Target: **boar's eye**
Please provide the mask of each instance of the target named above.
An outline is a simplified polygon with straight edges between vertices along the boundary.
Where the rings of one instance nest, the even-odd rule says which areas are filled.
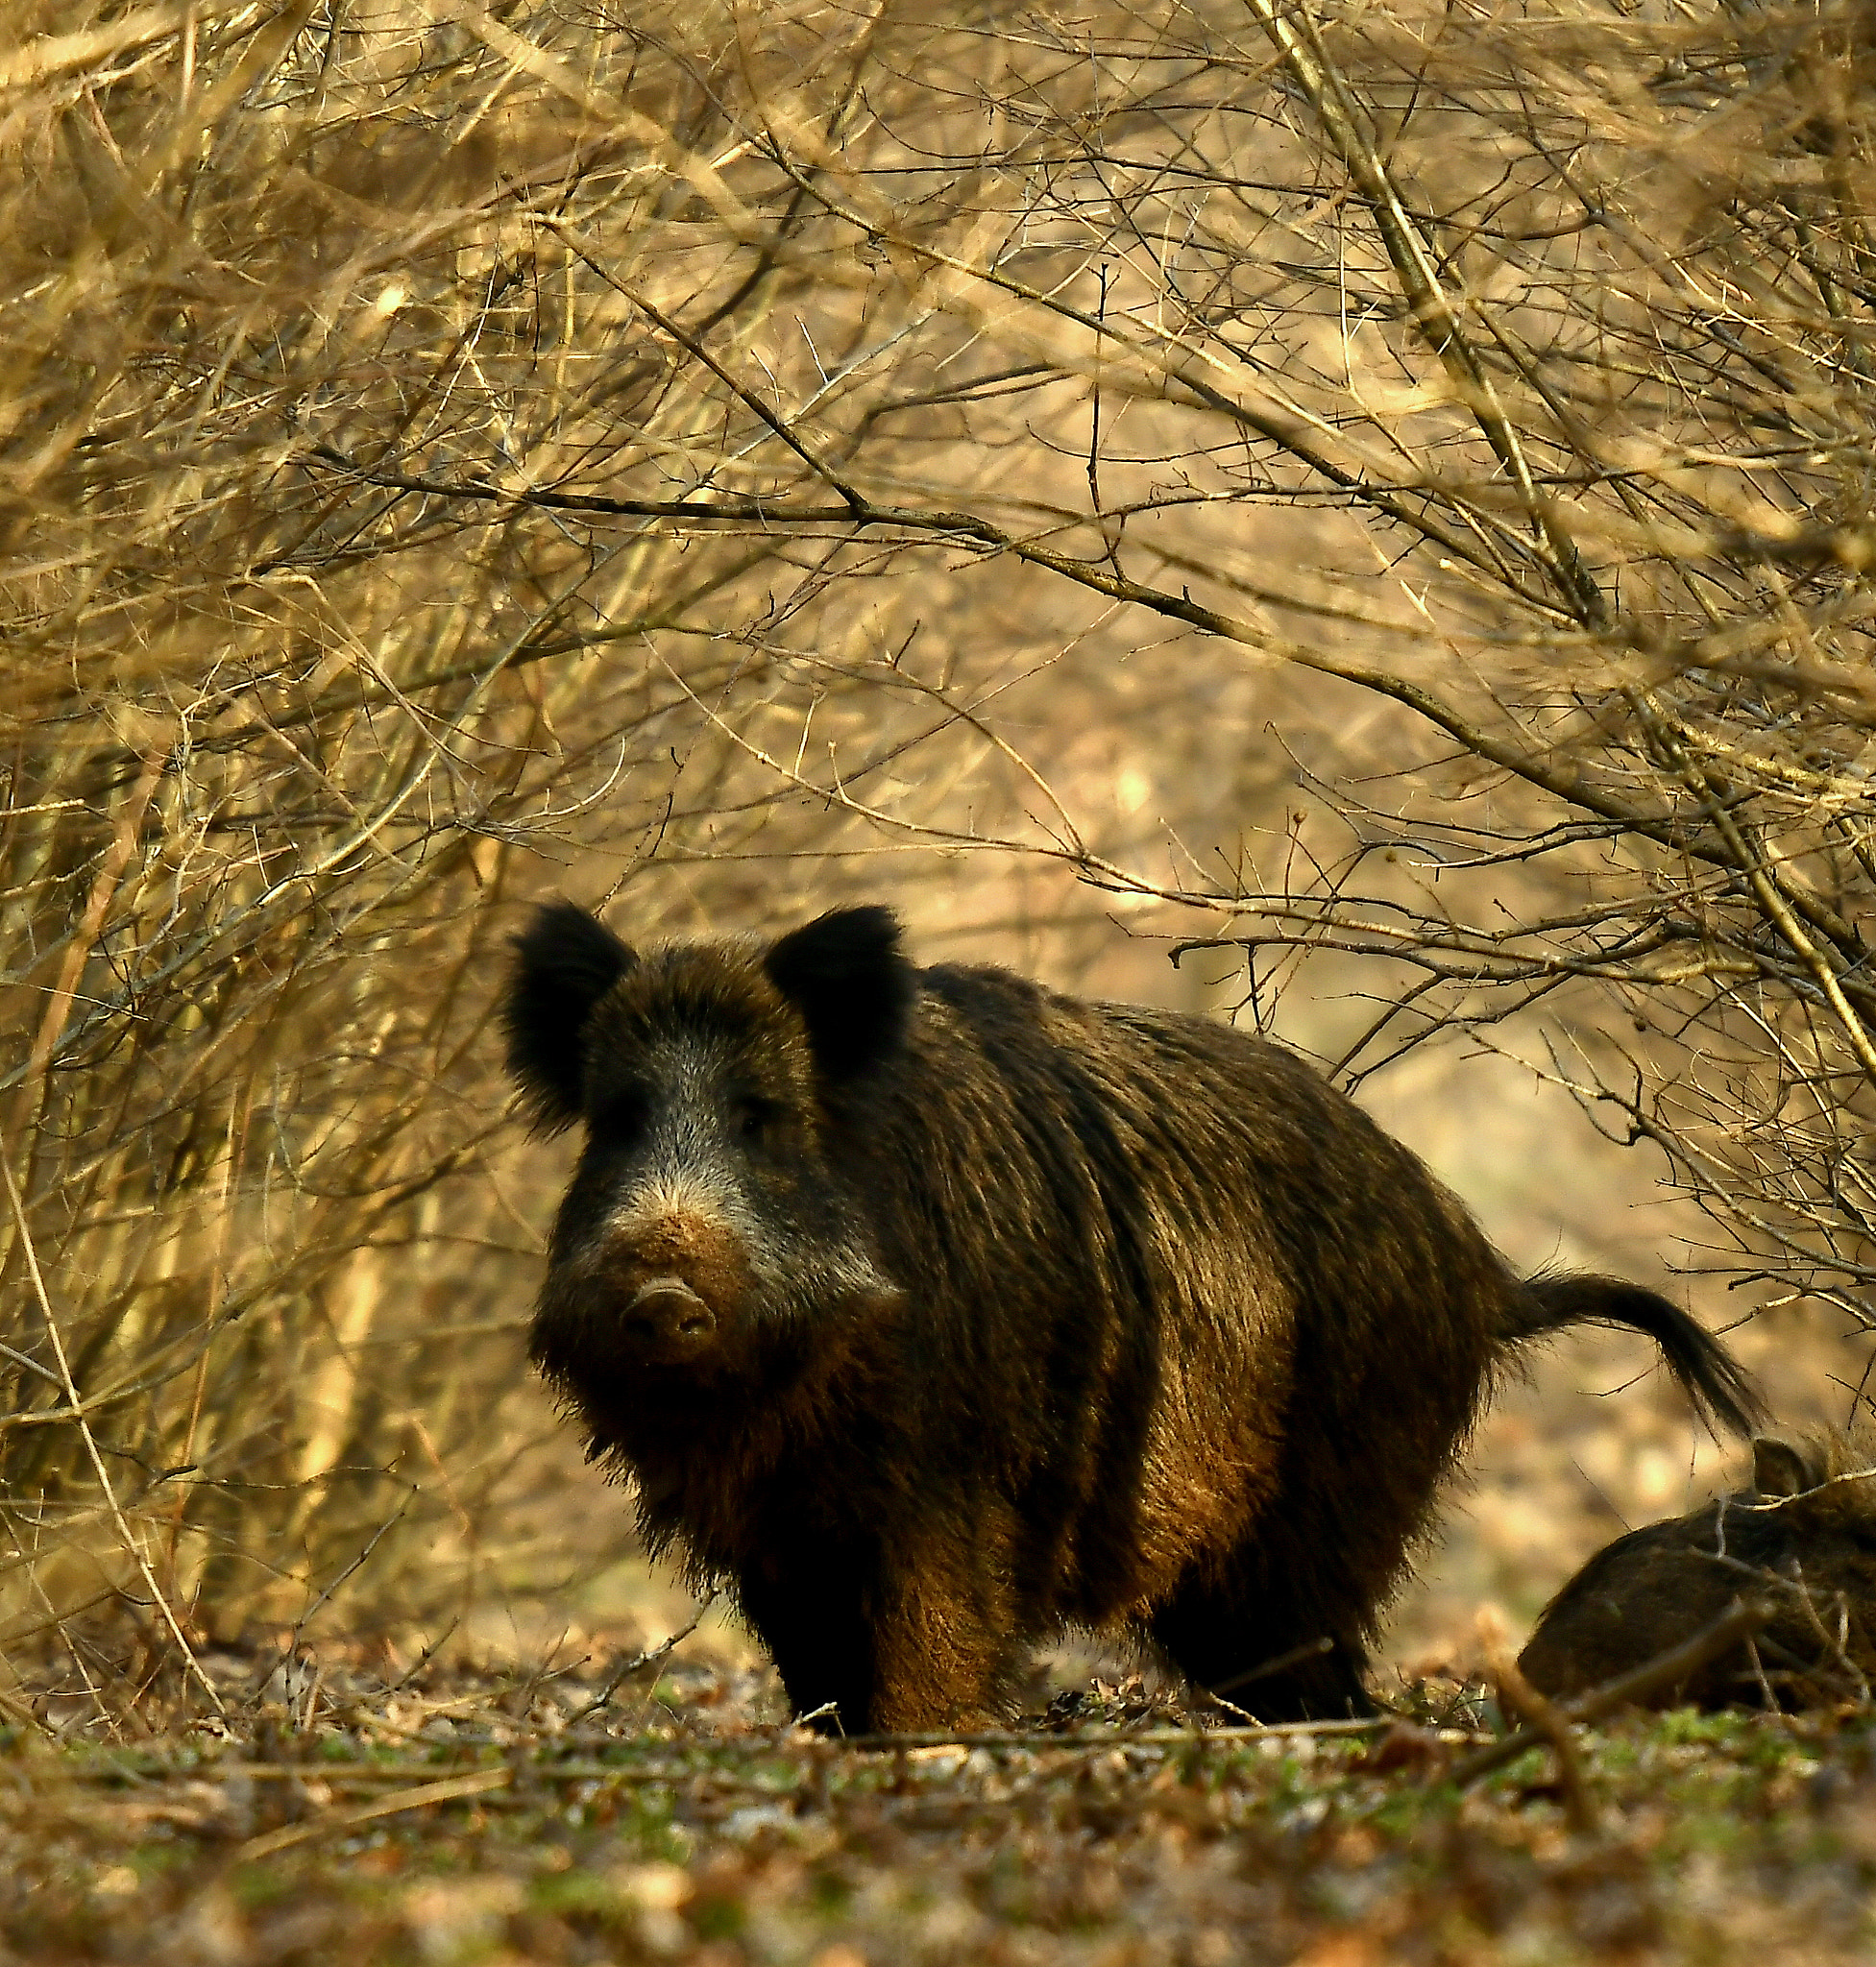
[[[780,1116],[781,1109],[775,1102],[754,1095],[744,1095],[737,1100],[734,1109],[735,1126],[739,1139],[747,1145],[758,1145],[769,1134]]]

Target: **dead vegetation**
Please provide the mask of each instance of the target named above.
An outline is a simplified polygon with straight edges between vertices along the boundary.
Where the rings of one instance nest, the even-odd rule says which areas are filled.
[[[17,1959],[201,1961],[681,1961],[844,1967],[852,1961],[1108,1967],[1519,1959],[1745,1962],[1770,1955],[1826,1963],[1864,1958],[1876,1824],[1870,1739],[1862,1722],[1677,1715],[1614,1723],[1584,1742],[1581,1776],[1599,1814],[1593,1833],[1571,1833],[1550,1770],[1529,1751],[1462,1789],[1475,1705],[1389,1731],[1210,1732],[1098,1688],[1065,1735],[1039,1729],[1020,1741],[869,1751],[778,1726],[771,1685],[696,1663],[635,1688],[616,1716],[578,1718],[607,1663],[568,1661],[550,1674],[418,1673],[381,1654],[332,1660],[305,1732],[265,1698],[267,1663],[210,1655],[240,1734],[140,1751],[48,1751],[16,1736],[0,1760],[0,1939]]]

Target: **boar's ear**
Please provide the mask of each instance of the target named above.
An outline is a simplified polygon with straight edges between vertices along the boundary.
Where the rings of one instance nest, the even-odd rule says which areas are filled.
[[[780,939],[767,954],[765,966],[771,983],[802,1012],[818,1067],[832,1079],[852,1079],[884,1061],[902,1038],[915,988],[915,973],[899,947],[900,927],[893,913],[884,907],[872,906],[829,912]]]
[[[633,952],[584,910],[563,900],[538,909],[528,928],[514,939],[516,960],[500,1008],[508,1071],[517,1082],[535,1130],[551,1135],[579,1118],[584,1056],[581,1034],[593,1007],[638,960]]]
[[[1795,1496],[1819,1486],[1826,1477],[1815,1452],[1807,1453],[1807,1445],[1773,1435],[1762,1435],[1753,1440],[1755,1490],[1765,1496]]]

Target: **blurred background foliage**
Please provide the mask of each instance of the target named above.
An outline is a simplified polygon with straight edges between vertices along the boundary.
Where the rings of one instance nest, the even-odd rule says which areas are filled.
[[[524,1147],[499,1076],[488,1012],[522,904],[566,891],[635,935],[772,929],[848,898],[893,900],[926,955],[1001,958],[1062,984],[1253,1018],[1314,1054],[1455,1181],[1515,1257],[1618,1264],[1731,1323],[1792,1415],[1849,1413],[1872,1328],[1871,619],[1876,41],[1866,5],[1385,4],[613,4],[613,0],[14,0],[0,30],[0,1651],[19,1678],[87,1688],[107,1713],[198,1647],[266,1627],[492,1631],[621,1615],[624,1511],[578,1475],[520,1360],[561,1153]],[[1480,1591],[1528,1611],[1621,1517],[1677,1508],[1721,1461],[1652,1385],[1603,1406],[1570,1391],[1641,1367],[1639,1349],[1581,1341],[1487,1428],[1479,1481],[1402,1629],[1409,1652]]]

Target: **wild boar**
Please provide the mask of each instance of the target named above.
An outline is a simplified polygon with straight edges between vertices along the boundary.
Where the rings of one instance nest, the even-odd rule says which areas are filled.
[[[1591,1559],[1547,1606],[1518,1663],[1529,1682],[1553,1699],[1568,1699],[1633,1670],[1692,1638],[1740,1597],[1763,1599],[1770,1616],[1756,1636],[1645,1698],[1650,1707],[1748,1705],[1796,1709],[1867,1697],[1867,1677],[1876,1673],[1876,1438],[1818,1430],[1755,1439],[1752,1486],[1679,1518],[1645,1526],[1619,1539]]]
[[[1220,1688],[1286,1654],[1306,1654],[1243,1690],[1270,1717],[1363,1712],[1366,1644],[1496,1372],[1525,1341],[1585,1320],[1648,1332],[1699,1409],[1731,1426],[1749,1425],[1753,1393],[1727,1354],[1681,1311],[1648,1291],[1597,1276],[1517,1279],[1460,1205],[1414,1157],[1283,1047],[1198,1015],[1079,1001],[995,968],[912,965],[888,909],[843,909],[780,937],[634,949],[565,902],[540,910],[522,937],[503,1009],[510,1068],[539,1129],[585,1125],[584,1148],[554,1225],[530,1353],[587,1433],[591,1454],[633,1481],[647,1548],[679,1552],[694,1581],[728,1582],[797,1709],[852,1732],[971,1727],[1006,1712],[1031,1640],[1071,1626],[1144,1639],[1200,1687]]]

